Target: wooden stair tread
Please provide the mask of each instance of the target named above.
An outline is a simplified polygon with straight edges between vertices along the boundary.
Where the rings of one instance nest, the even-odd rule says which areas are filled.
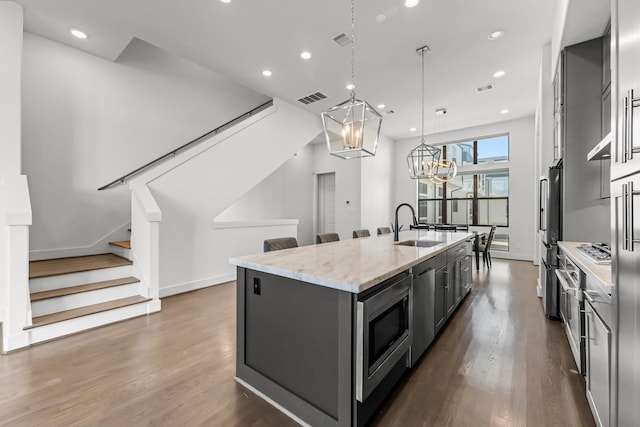
[[[74,294],[117,286],[139,282],[139,278],[131,277],[122,278],[97,282],[68,287],[61,288],[45,291],[31,293],[31,302],[37,301]]]
[[[137,296],[129,297],[106,302],[87,306],[50,314],[36,317],[33,318],[33,324],[24,328],[25,330],[33,328],[89,315],[127,306],[149,301],[152,299],[137,295]]]
[[[29,278],[36,278],[71,273],[121,266],[131,265],[132,261],[114,254],[98,254],[76,257],[61,258],[33,261],[29,261]]]
[[[115,246],[127,249],[131,249],[131,244],[130,240],[124,240],[122,241],[115,241],[109,242],[109,244]]]

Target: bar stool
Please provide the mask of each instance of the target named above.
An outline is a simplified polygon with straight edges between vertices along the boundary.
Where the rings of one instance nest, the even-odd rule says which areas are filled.
[[[318,234],[316,237],[316,244],[319,244],[332,242],[339,241],[340,239],[338,233],[321,233],[323,234]]]
[[[389,234],[391,233],[391,229],[388,227],[380,227],[378,228],[377,229],[377,235]]]
[[[370,234],[368,229],[362,229],[358,230],[354,230],[353,233],[353,237],[354,239],[357,238],[369,237],[370,235]]]
[[[281,238],[276,238],[272,239],[264,240],[263,248],[264,252],[268,252],[273,251],[285,249],[298,247],[297,239],[294,237],[285,237]]]

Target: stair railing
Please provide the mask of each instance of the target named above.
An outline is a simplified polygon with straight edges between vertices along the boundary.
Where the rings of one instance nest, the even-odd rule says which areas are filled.
[[[206,133],[169,152],[134,170],[122,176],[99,188],[98,189],[99,191],[111,188],[121,184],[125,184],[127,180],[156,165],[163,161],[173,157],[179,153],[188,149],[232,126],[268,108],[273,105],[273,100],[270,100],[241,115]]]

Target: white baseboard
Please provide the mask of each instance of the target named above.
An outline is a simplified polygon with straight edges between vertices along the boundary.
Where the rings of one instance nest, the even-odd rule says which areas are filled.
[[[533,262],[533,258],[530,256],[525,255],[517,254],[501,251],[493,251],[492,249],[491,254],[491,258],[502,259],[518,260],[525,261],[529,261]]]
[[[215,276],[209,278],[162,287],[159,290],[160,298],[187,292],[212,286],[236,280],[236,272],[227,274]]]
[[[30,346],[29,334],[25,331],[20,334],[16,336],[9,336],[5,337],[3,333],[1,346],[2,354],[5,354]]]
[[[536,288],[537,294],[538,297],[541,298],[543,297],[543,293],[541,283],[540,278],[537,279],[537,284]]]

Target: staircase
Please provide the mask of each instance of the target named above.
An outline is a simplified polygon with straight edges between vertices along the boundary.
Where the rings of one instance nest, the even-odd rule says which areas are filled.
[[[148,296],[148,291],[139,279],[134,276],[133,262],[129,259],[130,241],[110,242],[116,253],[111,253],[34,261],[29,262],[29,283],[31,306],[32,324],[23,328],[31,333],[31,342],[36,343],[149,313],[148,303],[152,300]]]

